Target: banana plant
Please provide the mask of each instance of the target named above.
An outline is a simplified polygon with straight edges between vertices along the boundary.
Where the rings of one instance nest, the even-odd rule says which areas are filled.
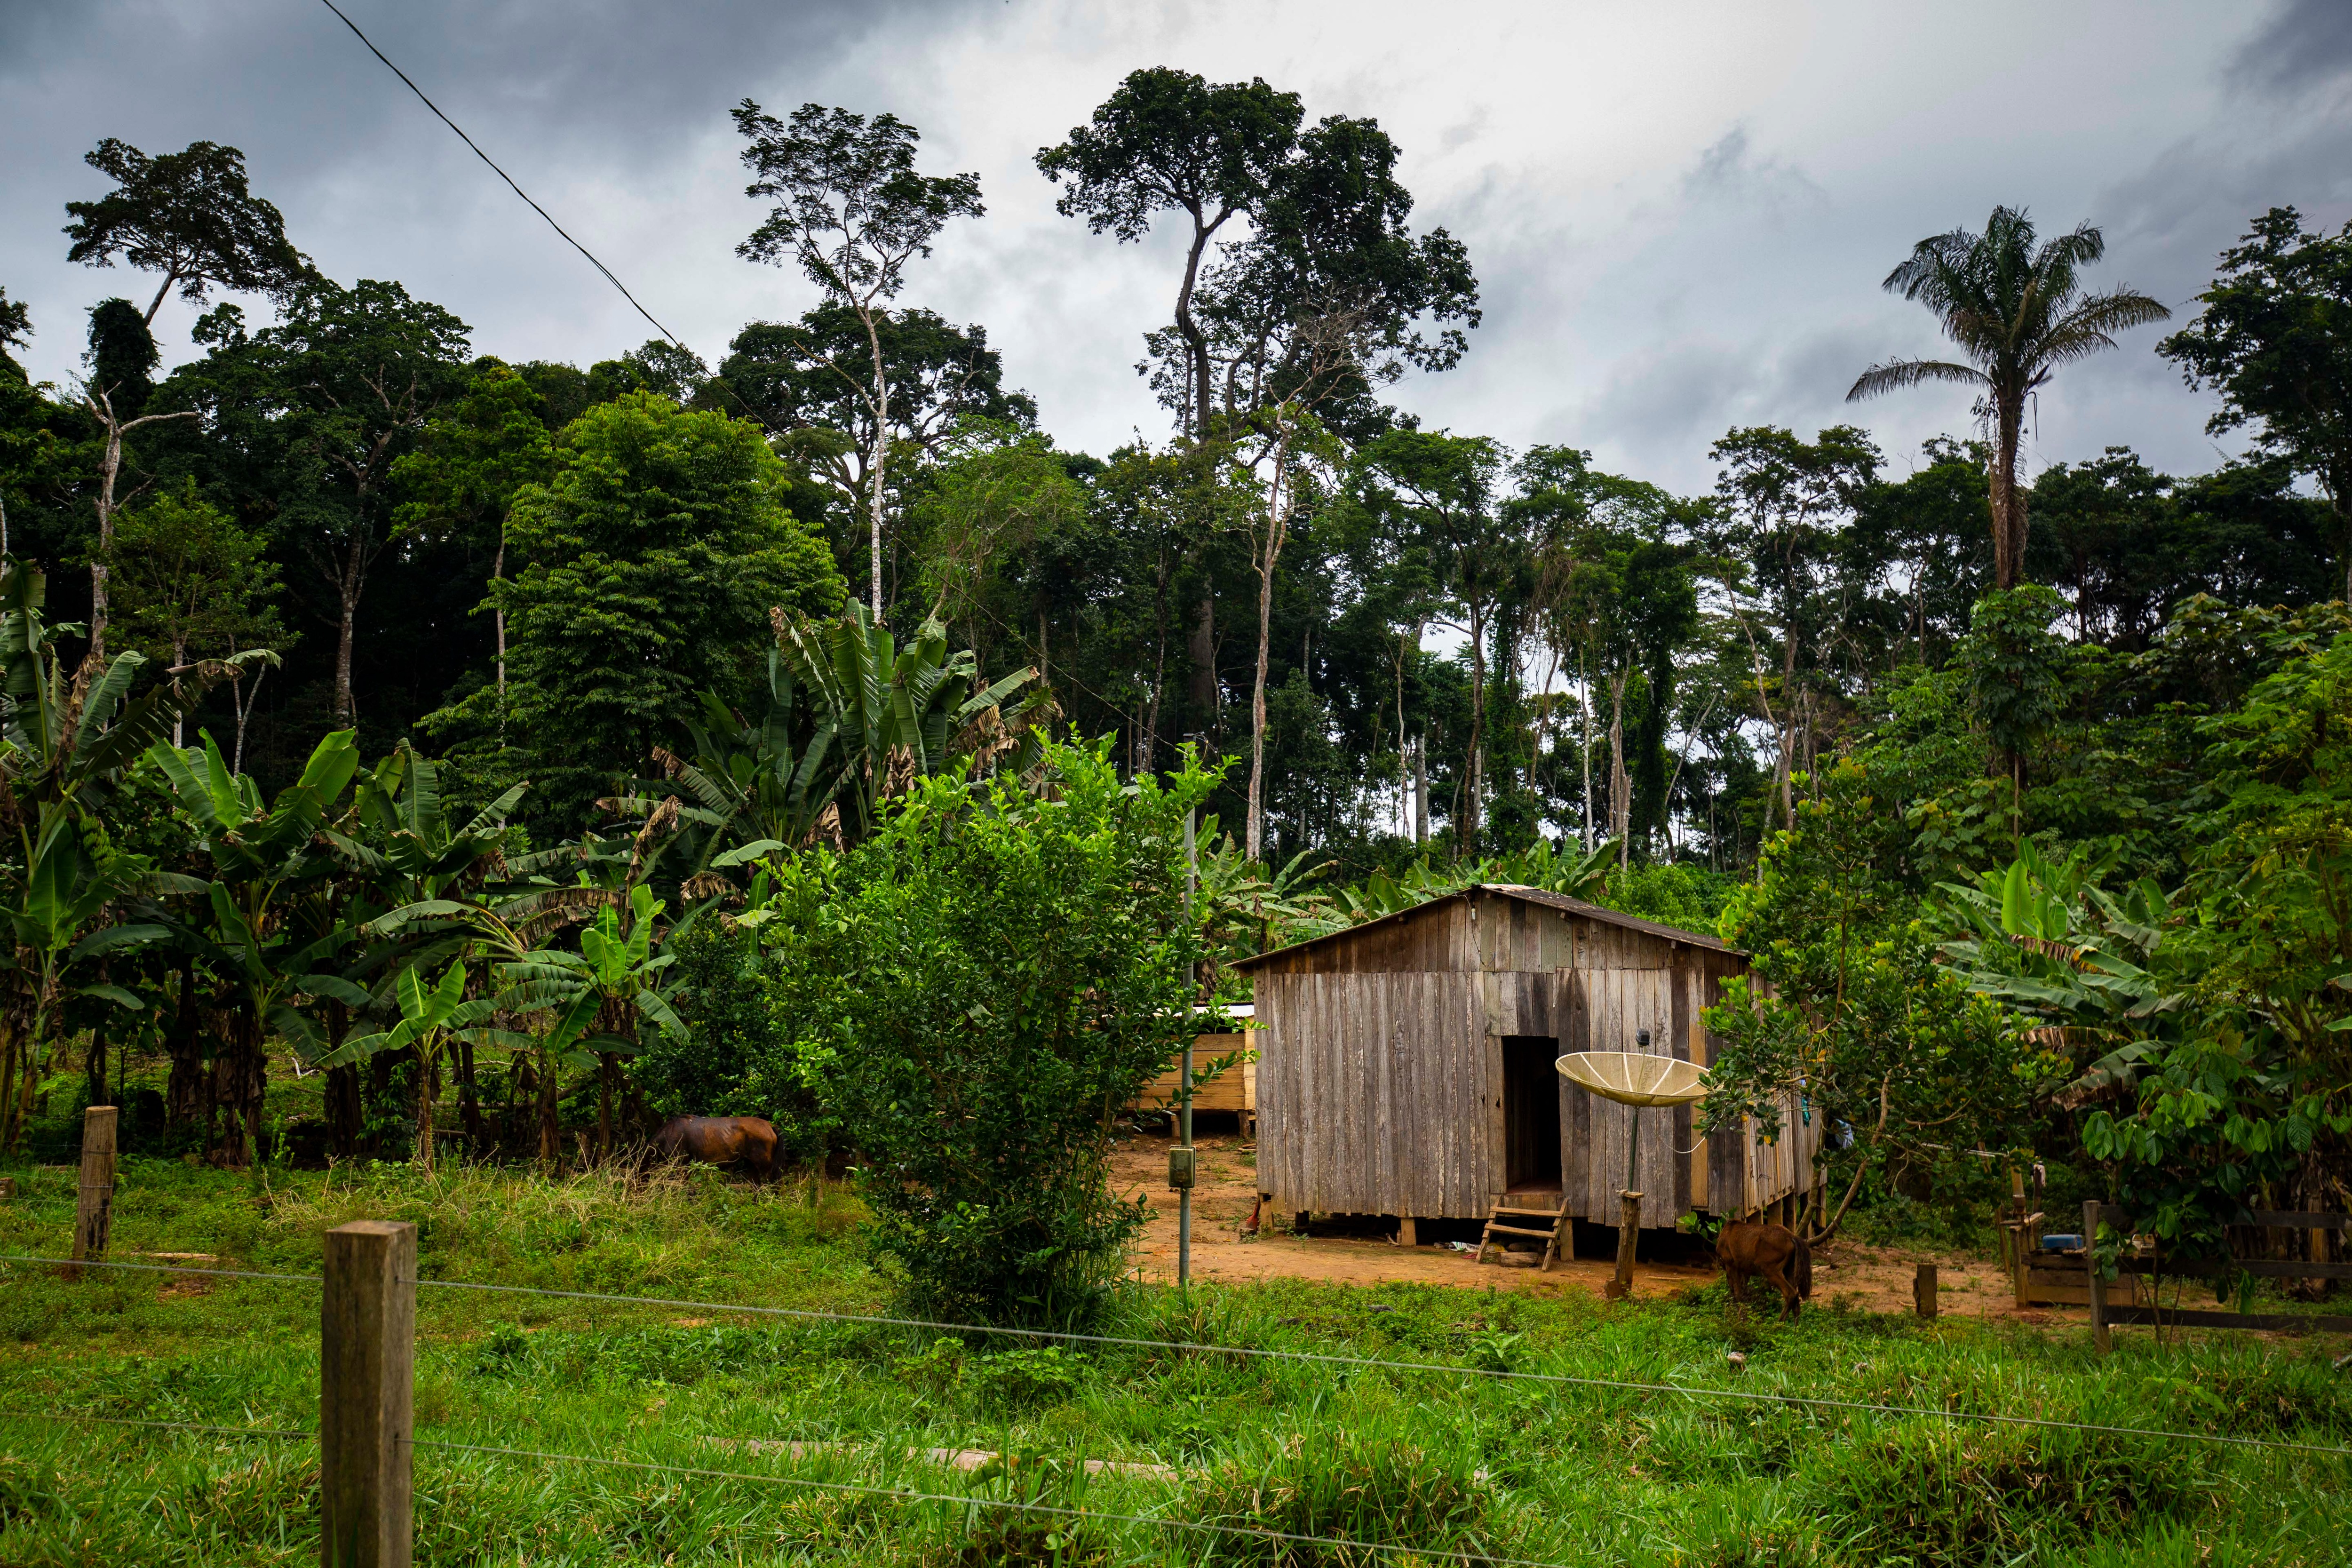
[[[46,579],[38,570],[10,558],[0,562],[0,828],[14,829],[16,852],[0,876],[0,908],[16,937],[16,963],[4,964],[27,995],[21,1014],[30,1024],[22,1032],[0,1025],[0,1144],[13,1149],[32,1107],[44,1047],[59,1023],[65,1000],[76,994],[136,1007],[137,998],[100,982],[77,985],[70,973],[88,959],[169,934],[147,922],[103,923],[132,896],[179,886],[146,861],[115,852],[108,842],[100,815],[112,786],[135,760],[235,667],[209,661],[155,684],[136,699],[128,695],[148,659],[128,650],[100,668],[87,661],[72,675],[56,655],[56,640],[81,628],[46,621]],[[18,1013],[0,1007],[0,1019]]]
[[[685,725],[690,749],[686,756],[658,747],[653,755],[667,772],[667,780],[641,782],[638,794],[615,805],[646,817],[659,807],[664,786],[683,789],[679,816],[688,841],[686,880],[745,863],[774,850],[809,842],[832,799],[827,784],[837,784],[839,774],[825,775],[823,768],[837,735],[836,723],[819,716],[803,742],[793,739],[798,687],[782,649],[769,650],[764,693],[753,717],[731,708],[713,691],[701,694],[701,716]]]
[[[584,1066],[593,1058],[598,1066],[600,1094],[598,1151],[601,1158],[613,1152],[613,1093],[618,1059],[642,1051],[640,1026],[648,1021],[667,1036],[683,1040],[687,1030],[666,994],[662,975],[675,962],[674,954],[652,952],[656,921],[666,906],[640,881],[629,888],[625,905],[605,904],[579,933],[579,952],[550,948],[499,965],[499,977],[505,985],[499,1005],[511,1012],[541,1012],[552,1016],[541,1047],[554,1060]]]
[[[414,965],[399,970],[394,987],[400,1017],[388,1030],[352,1037],[322,1059],[322,1065],[349,1069],[383,1051],[413,1050],[418,1066],[415,1160],[428,1174],[434,1165],[436,1094],[441,1066],[453,1042],[459,1039],[509,1044],[529,1042],[493,1025],[499,1005],[495,998],[467,999],[467,966],[461,958],[449,963],[437,983],[427,985],[422,966]]]
[[[184,923],[184,938],[236,991],[226,1044],[232,1117],[227,1155],[241,1163],[247,1137],[257,1138],[266,1077],[265,1032],[274,1028],[306,1058],[316,1062],[331,1048],[297,1002],[303,995],[327,996],[361,1008],[371,1001],[364,988],[322,966],[331,960],[342,939],[335,929],[320,935],[287,918],[290,907],[316,882],[337,873],[341,861],[324,834],[332,810],[359,768],[353,731],[331,733],[316,746],[298,780],[267,806],[251,777],[233,773],[208,731],[199,750],[183,752],[159,742],[149,753],[172,787],[179,807],[213,864],[214,877],[193,885],[205,900],[200,915]],[[237,1131],[233,1112],[244,1111],[245,1128]]]
[[[317,883],[301,903],[299,916],[318,937],[341,937],[337,970],[345,980],[371,988],[377,1008],[394,1005],[396,979],[407,967],[429,967],[469,952],[477,937],[462,921],[417,920],[388,931],[377,926],[385,911],[484,888],[506,877],[507,818],[528,787],[517,784],[461,825],[445,811],[438,765],[404,742],[372,769],[358,774],[350,810],[320,830],[346,864],[348,877]],[[339,1148],[349,1153],[359,1131],[361,1116],[359,1072],[353,1064],[330,1067],[327,1099]],[[459,1040],[456,1062],[461,1115],[469,1136],[483,1136],[471,1036]],[[340,997],[316,995],[331,1057],[352,1023],[352,1011]]]
[[[872,829],[885,800],[904,791],[914,777],[939,772],[964,751],[1013,750],[1017,767],[1029,762],[1024,743],[1011,733],[1045,695],[1039,691],[1007,727],[1002,704],[1038,678],[1034,668],[1024,668],[982,686],[971,651],[949,651],[945,626],[935,619],[926,620],[904,648],[863,605],[840,617],[812,627],[779,618],[780,652],[793,679],[807,692],[817,721],[808,748],[822,756],[814,795],[838,806],[846,836],[860,837]]]
[[[2032,1017],[2042,1044],[2066,1047],[2084,1067],[2066,1094],[2077,1100],[2127,1082],[2159,1054],[2167,1019],[2189,1005],[2186,990],[2166,983],[2159,962],[2172,900],[2153,879],[2143,879],[2116,896],[2097,885],[2102,866],[2079,854],[2064,861],[2052,860],[2027,839],[2008,868],[1982,873],[1973,884],[1938,884],[1961,931],[1940,947],[1969,987]]]

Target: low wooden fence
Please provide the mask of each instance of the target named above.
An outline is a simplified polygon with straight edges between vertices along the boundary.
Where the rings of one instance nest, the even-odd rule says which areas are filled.
[[[2161,1309],[2156,1303],[2155,1283],[2165,1276],[2209,1279],[2241,1273],[2259,1278],[2309,1279],[2352,1279],[2352,1264],[2317,1260],[2252,1258],[2221,1263],[2186,1264],[2135,1256],[2118,1260],[2118,1281],[2106,1281],[2096,1268],[2084,1268],[2085,1294],[2095,1344],[2102,1352],[2110,1349],[2112,1326],[2185,1327],[2352,1333],[2352,1316]],[[2247,1224],[2249,1228],[2299,1230],[2320,1233],[2341,1232],[2352,1226],[2352,1215],[2295,1211],[2253,1211]],[[2127,1231],[2129,1218],[2119,1206],[2093,1201],[2084,1205],[2084,1233],[2086,1248],[2095,1245],[2101,1222]],[[2111,1302],[2108,1293],[2119,1284],[2130,1289],[2133,1300]],[[2149,1279],[2147,1302],[2137,1300],[2137,1280]]]

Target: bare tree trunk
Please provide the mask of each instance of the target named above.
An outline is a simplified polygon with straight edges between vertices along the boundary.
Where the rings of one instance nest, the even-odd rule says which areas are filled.
[[[1482,803],[1486,665],[1484,642],[1485,622],[1483,607],[1474,605],[1471,616],[1470,635],[1473,683],[1471,731],[1463,808],[1459,823],[1457,853],[1475,855],[1479,843]]]
[[[1592,832],[1593,801],[1591,763],[1592,739],[1591,689],[1583,648],[1580,647],[1578,675],[1581,712],[1582,833],[1580,847],[1582,853],[1590,854],[1593,847]]]
[[[2025,501],[2016,484],[2016,468],[2023,410],[2021,402],[2003,398],[1997,413],[1993,473],[1990,497],[1995,558],[1996,588],[2006,591],[2016,587],[2021,579],[2023,549],[2026,536]]]
[[[355,536],[338,582],[339,616],[334,695],[334,717],[339,727],[347,727],[352,722],[354,709],[352,678],[356,612],[363,568],[361,539]]]
[[[94,502],[99,528],[99,547],[91,558],[92,605],[87,668],[93,672],[104,664],[105,635],[109,620],[108,564],[118,503],[116,492],[123,457],[123,437],[128,432],[147,424],[167,419],[197,417],[195,411],[146,415],[126,422],[119,419],[111,407],[110,389],[86,388],[85,405],[98,418],[105,433],[100,472],[100,488]]]
[[[558,1123],[558,1073],[552,1052],[543,1047],[538,1052],[537,1091],[537,1157],[543,1174],[551,1177],[556,1173],[561,1159],[560,1131]]]
[[[613,1080],[615,1058],[609,1052],[601,1052],[599,1056],[599,1096],[597,1152],[600,1164],[610,1161],[613,1152]]]
[[[870,606],[876,625],[880,626],[883,618],[882,535],[889,437],[888,422],[889,392],[885,359],[872,306],[862,304],[857,310],[867,331],[874,368],[873,410],[876,426],[872,456],[868,465],[870,523]]]
[[[1412,835],[1412,782],[1410,752],[1402,677],[1403,668],[1407,656],[1405,640],[1400,634],[1397,657],[1394,662],[1396,710],[1399,722],[1398,742],[1400,776],[1399,823],[1401,837],[1410,838]],[[1419,633],[1416,627],[1414,641],[1417,646]]]
[[[1165,681],[1169,622],[1167,596],[1170,584],[1170,567],[1164,549],[1158,562],[1155,575],[1155,642],[1153,676],[1144,724],[1144,772],[1157,771],[1159,725]]]
[[[1213,593],[1205,586],[1188,641],[1188,654],[1192,667],[1188,695],[1192,723],[1198,731],[1205,735],[1215,726],[1219,702],[1218,681],[1215,665],[1214,601]]]
[[[1797,635],[1793,616],[1786,635],[1781,706],[1786,719],[1779,725],[1780,738],[1778,759],[1779,782],[1784,806],[1784,826],[1792,831],[1794,826],[1792,776],[1796,747],[1798,717],[1797,705],[1792,696],[1797,649]]]
[[[1630,781],[1623,756],[1622,700],[1630,672],[1620,668],[1610,676],[1612,707],[1609,733],[1610,751],[1611,831],[1619,843],[1621,871],[1630,865]]]
[[[1426,746],[1426,731],[1415,737],[1413,744],[1414,804],[1414,837],[1417,844],[1426,845],[1430,838]]]
[[[184,711],[175,708],[173,714],[172,744],[174,750],[182,749],[184,742]],[[186,663],[186,646],[184,637],[175,637],[173,642],[173,664],[175,668],[184,668]]]
[[[433,1168],[435,1137],[434,1116],[434,1071],[421,1051],[417,1055],[418,1089],[417,1092],[415,1160],[420,1169],[429,1174]]]
[[[257,700],[258,688],[266,673],[266,667],[257,664],[253,667],[254,685],[249,692],[244,688],[241,673],[232,679],[232,700],[235,716],[235,736],[232,772],[242,773],[242,755],[250,717]]]
[[[501,706],[501,730],[504,724],[504,701],[507,686],[507,628],[502,597],[494,592],[493,601],[496,646],[496,685]],[[502,519],[500,541],[494,560],[493,582],[503,583],[503,562],[505,550],[504,523]]]
[[[1271,611],[1276,571],[1286,537],[1289,504],[1286,487],[1290,433],[1286,426],[1276,451],[1269,493],[1266,536],[1257,563],[1260,580],[1258,639],[1252,699],[1252,760],[1247,795],[1245,837],[1247,858],[1260,859],[1264,830],[1264,758],[1266,721],[1266,689],[1269,670]]]

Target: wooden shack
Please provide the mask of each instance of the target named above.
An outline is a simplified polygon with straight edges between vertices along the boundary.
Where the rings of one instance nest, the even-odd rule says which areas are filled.
[[[1281,1211],[1482,1219],[1501,1198],[1615,1224],[1630,1111],[1568,1082],[1554,1068],[1559,1056],[1583,1050],[1633,1050],[1646,1028],[1651,1052],[1706,1064],[1713,1054],[1702,1016],[1747,958],[1717,940],[1531,888],[1482,884],[1408,910],[1239,963],[1255,984],[1259,1184]],[[1670,1226],[1685,1213],[1745,1214],[1810,1190],[1821,1128],[1809,1107],[1790,1105],[1779,1141],[1765,1142],[1751,1121],[1735,1137],[1696,1140],[1690,1107],[1643,1110],[1640,1153],[1644,1226]]]
[[[1222,1027],[1195,1037],[1193,1044],[1194,1072],[1205,1075],[1215,1063],[1234,1056],[1241,1058],[1196,1088],[1192,1105],[1196,1113],[1231,1114],[1244,1137],[1254,1131],[1255,1110],[1255,1043],[1248,1030],[1254,1009],[1249,1004],[1215,1005],[1205,1009]],[[1127,1110],[1174,1114],[1181,1100],[1181,1058],[1172,1055],[1165,1069],[1142,1089]]]

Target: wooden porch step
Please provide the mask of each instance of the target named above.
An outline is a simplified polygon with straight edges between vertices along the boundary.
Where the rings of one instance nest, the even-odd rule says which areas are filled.
[[[1556,1258],[1566,1251],[1565,1237],[1570,1222],[1563,1193],[1557,1208],[1527,1207],[1524,1199],[1515,1204],[1507,1196],[1494,1200],[1475,1258],[1482,1265],[1486,1259],[1489,1250],[1502,1245],[1501,1237],[1543,1238],[1545,1245],[1540,1268],[1548,1272]],[[1542,1229],[1507,1222],[1522,1219],[1538,1219],[1548,1222]]]

